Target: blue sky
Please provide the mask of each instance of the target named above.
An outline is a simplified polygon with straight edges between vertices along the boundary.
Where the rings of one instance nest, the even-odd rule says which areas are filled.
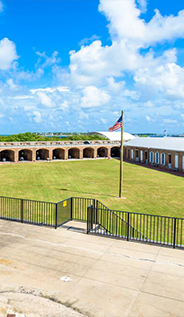
[[[172,133],[184,133],[184,5],[183,0],[168,1],[148,0],[36,0],[7,0],[0,3],[0,133],[5,134],[29,131],[67,131],[105,131],[118,119],[121,109],[125,111],[125,130],[129,132],[153,132],[162,133],[165,129]]]

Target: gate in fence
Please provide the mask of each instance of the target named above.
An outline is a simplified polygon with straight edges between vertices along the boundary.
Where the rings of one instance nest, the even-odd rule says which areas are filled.
[[[148,243],[184,248],[184,218],[169,217],[139,213],[111,210],[99,201],[95,199],[72,197],[57,203],[46,202],[13,198],[0,196],[0,219],[3,219],[38,225],[50,226],[56,228],[71,220],[81,221],[87,223],[87,233],[119,238],[129,241],[138,241]]]

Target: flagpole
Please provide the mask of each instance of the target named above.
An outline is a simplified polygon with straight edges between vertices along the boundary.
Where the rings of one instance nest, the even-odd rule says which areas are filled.
[[[119,198],[123,197],[122,196],[123,182],[123,140],[124,124],[124,113],[122,109],[122,120],[121,135],[121,141],[120,156],[120,174],[119,189]]]

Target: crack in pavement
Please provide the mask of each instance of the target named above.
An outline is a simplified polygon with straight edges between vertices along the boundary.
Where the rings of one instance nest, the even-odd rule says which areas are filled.
[[[10,233],[8,233],[0,232],[1,235],[13,236],[14,237],[20,238],[25,240],[34,241],[45,244],[52,245],[58,247],[58,246],[67,248],[71,248],[80,250],[101,255],[104,253],[100,252],[89,249],[81,247],[73,246],[68,245],[64,244],[53,243],[51,242],[38,239],[34,239],[25,237],[21,235]]]
[[[109,252],[112,254],[116,256],[117,256],[130,259],[137,261],[140,261],[154,263],[164,265],[178,266],[184,268],[184,265],[179,263],[165,262],[164,262],[153,260],[148,259],[144,258],[135,258],[127,255],[114,253],[115,252]]]

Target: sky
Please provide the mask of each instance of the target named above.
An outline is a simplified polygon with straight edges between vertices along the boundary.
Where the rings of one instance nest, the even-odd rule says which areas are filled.
[[[183,0],[170,1],[166,0],[28,0],[0,0],[0,133],[5,134],[29,132],[73,132],[106,131],[114,124],[124,109],[124,130],[131,133],[151,132],[162,133],[166,129],[168,133],[184,133],[184,4]]]

